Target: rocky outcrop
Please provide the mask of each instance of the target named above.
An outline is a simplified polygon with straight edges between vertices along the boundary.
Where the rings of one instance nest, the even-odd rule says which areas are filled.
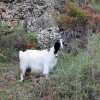
[[[64,0],[4,0],[0,1],[0,18],[4,24],[5,23],[6,23],[8,27],[12,29],[18,25],[20,25],[20,27],[24,28],[25,32],[31,32],[29,31],[39,33],[38,36],[39,43],[43,44],[41,45],[46,44],[50,42],[46,42],[47,40],[50,41],[50,39],[52,39],[53,35],[55,39],[55,34],[56,32],[58,36],[57,30],[58,32],[57,26],[54,20],[54,14],[56,13],[60,13],[62,10],[64,2]],[[51,30],[53,32],[51,32],[47,30]],[[45,38],[48,37],[50,38]]]
[[[34,1],[30,0],[29,3],[29,5],[31,1],[32,2],[29,8],[27,9],[26,7],[25,16],[25,22],[27,30],[32,31],[38,32],[40,30],[51,27],[55,26],[55,22],[53,17],[52,14],[53,14],[57,11],[60,11],[61,7],[61,6],[56,7],[58,6],[56,5],[62,5],[61,2],[55,2],[58,0],[32,0]],[[27,5],[28,5],[28,3],[24,3]],[[61,1],[65,2],[63,0]],[[29,9],[30,8],[32,9]]]
[[[60,34],[59,33],[59,28],[57,27],[49,27],[51,28],[47,28],[39,32],[38,35],[39,44],[41,44],[41,47],[46,48],[50,48],[52,45],[53,47],[53,45],[55,41],[56,40],[61,38]]]
[[[16,21],[15,20],[22,22],[20,21],[24,22],[23,21],[25,22],[23,23],[25,28],[27,28],[27,31],[38,31],[40,29],[44,29],[48,27],[53,26],[55,25],[52,14],[53,14],[55,10],[57,11],[61,11],[62,7],[62,5],[64,2],[64,0],[59,0],[61,1],[55,0],[2,0],[0,3],[0,18],[3,20],[5,20],[10,23],[9,25],[11,26],[12,21]]]
[[[63,6],[65,2],[65,0],[1,0],[0,3],[0,19],[1,19],[3,24],[5,24],[6,23],[10,29],[12,29],[18,25],[20,28],[24,28],[25,31],[23,32],[17,32],[17,37],[16,34],[13,36],[17,38],[10,37],[6,38],[7,36],[0,39],[4,42],[0,42],[0,43],[6,47],[9,39],[11,43],[8,44],[12,44],[16,45],[16,42],[12,42],[13,40],[17,41],[18,39],[17,44],[20,39],[19,45],[21,43],[22,43],[21,39],[24,40],[23,36],[24,38],[25,36],[23,35],[27,32],[36,32],[37,34],[37,38],[39,42],[39,43],[42,47],[43,48],[47,48],[51,46],[55,40],[59,38],[61,34],[60,34],[58,26],[57,26],[54,17],[55,19],[55,14],[56,16],[58,15],[64,11],[63,8]],[[71,51],[72,51],[79,48],[77,47],[84,47],[86,46],[82,44],[87,44],[87,34],[85,34],[86,33],[89,33],[87,31],[84,33],[85,32],[81,32],[83,30],[87,30],[88,29],[83,29],[83,27],[79,30],[79,26],[77,29],[75,25],[76,31],[71,29],[71,31],[67,30],[66,30],[61,33],[64,33],[62,37],[63,37],[65,44],[65,48],[67,48],[67,51],[70,51],[69,49],[73,49]],[[98,25],[94,28],[98,28],[100,26],[99,24],[99,20],[98,22],[96,25]],[[73,33],[74,35],[77,33],[80,35],[76,36],[72,36]],[[76,1],[80,6],[80,0]],[[86,35],[84,37],[82,34],[84,34]],[[84,0],[83,0],[83,4],[84,4]],[[11,38],[13,38],[12,41],[11,40]],[[5,46],[3,43],[5,42]],[[77,43],[78,41],[78,45],[76,45]],[[3,34],[3,32],[1,32],[2,34]],[[6,33],[4,32],[5,35],[7,32]],[[82,25],[84,26],[86,25]],[[1,38],[1,34],[0,36]],[[77,38],[77,42],[76,40]],[[13,47],[15,47],[14,45]],[[5,41],[4,40],[5,38]],[[24,42],[25,44],[25,41]],[[8,46],[9,48],[9,45]]]

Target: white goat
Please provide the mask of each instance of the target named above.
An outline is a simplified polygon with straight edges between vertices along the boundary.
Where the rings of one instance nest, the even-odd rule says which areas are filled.
[[[23,81],[24,79],[25,74],[28,68],[29,70],[30,68],[30,72],[41,73],[47,77],[51,69],[53,69],[53,68],[55,65],[57,61],[57,57],[56,57],[60,48],[63,48],[62,39],[60,39],[60,41],[55,42],[54,46],[50,48],[49,52],[47,49],[43,50],[33,50],[19,51],[20,68],[20,81]]]

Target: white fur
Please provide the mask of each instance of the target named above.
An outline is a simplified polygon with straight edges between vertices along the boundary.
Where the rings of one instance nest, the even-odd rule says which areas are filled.
[[[20,72],[20,81],[23,81],[24,78],[23,78],[25,74],[27,68],[30,67],[32,72],[39,73],[41,73],[47,77],[50,71],[51,70],[52,70],[55,65],[57,61],[57,56],[56,58],[57,54],[55,56],[54,51],[54,47],[53,47],[49,49],[51,50],[49,52],[47,49],[43,50],[27,50],[23,52],[24,51],[19,51],[19,55],[20,65],[21,74]],[[60,43],[62,49],[63,47],[62,38],[61,40],[60,38]]]
[[[57,61],[57,59],[55,55],[54,54],[54,47],[53,47],[49,50],[51,51],[45,50],[29,50],[22,52],[24,51],[20,51],[19,54],[20,64],[20,68],[21,72],[20,77],[21,78],[20,81],[23,81],[23,77],[25,73],[26,69],[26,68],[30,67],[32,71],[33,72],[38,73],[42,73],[47,76],[49,73],[52,68],[53,70],[53,68],[55,65]]]

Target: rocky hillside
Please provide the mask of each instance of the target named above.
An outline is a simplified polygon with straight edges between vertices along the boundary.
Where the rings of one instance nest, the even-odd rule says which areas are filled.
[[[17,26],[24,28],[25,32],[23,33],[32,32],[40,33],[38,37],[38,39],[41,44],[41,41],[43,45],[46,44],[48,44],[49,40],[48,42],[48,38],[52,38],[51,39],[58,36],[59,37],[58,33],[58,29],[56,28],[57,26],[54,20],[53,15],[54,14],[60,13],[62,10],[64,4],[64,0],[58,0],[60,1],[56,0],[4,0],[0,1],[0,16],[1,22],[6,24],[10,29],[12,29]],[[45,38],[47,38],[47,40],[44,41]],[[50,36],[48,35],[51,34]],[[55,31],[55,35],[54,33]],[[42,33],[42,37],[41,35]]]
[[[8,43],[10,44],[14,42],[11,42],[11,39],[17,40],[16,42],[20,41],[18,45],[23,42],[25,43],[25,38],[24,38],[25,33],[34,32],[38,33],[38,40],[41,45],[42,43],[42,47],[44,46],[46,49],[46,46],[55,40],[55,38],[59,38],[60,36],[59,32],[58,23],[56,23],[55,16],[57,17],[58,16],[61,14],[65,14],[64,9],[65,4],[68,3],[68,0],[0,0],[0,16],[1,22],[0,20],[0,25],[3,24],[3,26],[6,25],[6,31],[4,26],[3,28],[5,29],[2,31],[0,29],[0,33],[1,41],[3,38],[3,40],[5,39],[6,41],[7,42],[3,41],[1,42],[4,43],[5,42],[5,47],[7,46],[6,44]],[[74,41],[76,38],[76,36],[74,40],[73,37],[69,38],[72,35],[70,34],[78,33],[83,35],[77,37],[80,37],[79,42],[81,38],[82,40],[83,41],[87,41],[86,39],[88,31],[88,29],[84,29],[84,25],[82,25],[83,27],[76,29],[76,31],[73,30],[75,29],[71,29],[71,31],[67,30],[64,30],[64,34],[63,38],[64,38],[65,45],[67,44],[67,47],[65,46],[66,48],[68,47],[72,49],[77,48],[77,46],[73,47],[71,47],[75,44],[71,44],[72,42],[76,43],[78,41],[74,42]],[[71,0],[77,2],[78,6],[80,6],[85,9],[88,9],[86,8],[87,6],[85,5],[89,5],[90,0],[83,0],[83,2],[79,2],[79,0]],[[96,24],[99,30],[99,23],[98,19],[95,24],[93,23],[95,22],[91,23],[93,24],[93,29],[96,30],[96,26],[95,25]],[[18,28],[17,30],[20,28],[21,28],[25,31],[17,31],[15,29],[16,27]],[[10,33],[13,34],[13,36],[12,37],[8,36]],[[13,28],[16,33],[15,36],[13,33]],[[6,37],[2,37],[2,35],[6,35]],[[86,34],[84,39],[83,34]],[[90,19],[95,21],[94,19],[94,18],[92,19]],[[86,32],[81,32],[83,30]],[[62,27],[59,24],[60,28]],[[95,18],[96,20],[98,16]],[[11,45],[14,47],[17,47],[15,46]],[[13,44],[16,45],[17,43]],[[85,43],[82,43],[82,44],[83,45]],[[64,18],[60,19],[63,20],[63,19]],[[8,41],[9,39],[10,43]],[[62,31],[61,29],[60,31]],[[77,31],[81,31],[79,32]],[[69,41],[69,45],[68,43]],[[92,14],[91,15],[92,17]]]
[[[59,13],[61,10],[64,3],[64,0],[59,0],[61,1],[55,0],[2,0],[0,3],[0,18],[5,21],[6,20],[9,24],[9,26],[13,27],[16,22],[16,21],[20,21],[21,23],[22,24],[23,24],[26,29],[26,30],[31,31],[39,31],[39,30],[47,28],[55,25],[53,20],[52,15],[53,14],[55,10]]]

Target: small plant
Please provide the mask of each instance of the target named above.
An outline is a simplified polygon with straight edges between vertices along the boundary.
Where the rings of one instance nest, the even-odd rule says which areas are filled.
[[[30,32],[26,34],[27,46],[29,48],[36,47],[37,41],[37,36],[35,32]]]
[[[36,33],[34,32],[29,32],[28,34],[27,32],[26,39],[31,42],[33,41],[36,41]]]

